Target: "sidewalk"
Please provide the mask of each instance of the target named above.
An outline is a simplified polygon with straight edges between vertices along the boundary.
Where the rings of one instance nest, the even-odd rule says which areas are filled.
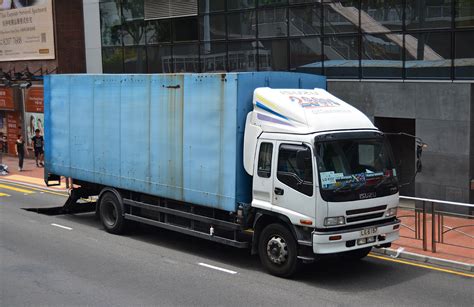
[[[0,175],[0,179],[3,179],[21,183],[31,184],[45,188],[46,188],[44,181],[44,168],[36,166],[35,160],[30,158],[25,158],[23,167],[23,171],[20,172],[18,169],[18,158],[10,156],[3,155],[1,163],[8,165],[9,174],[5,176]],[[62,181],[61,186],[49,187],[50,189],[61,190],[65,190],[65,185]]]
[[[415,222],[412,211],[404,209],[399,209],[398,216],[402,221],[402,226],[400,232],[401,238],[393,243],[390,249],[375,250],[377,252],[393,256],[403,247],[403,252],[398,252],[398,257],[427,262],[443,266],[436,259],[438,258],[453,262],[459,262],[471,267],[470,270],[474,267],[474,220],[451,217],[446,217],[443,224],[452,228],[464,225],[472,225],[472,226],[459,229],[459,231],[450,231],[445,234],[444,239],[444,243],[436,243],[436,253],[431,252],[431,239],[430,235],[431,231],[427,231],[427,251],[423,251],[423,243],[421,239],[416,239],[414,234]],[[15,157],[9,157],[3,156],[3,164],[7,164],[9,167],[10,174],[6,176],[0,176],[0,179],[4,179],[22,183],[33,184],[42,187],[46,187],[43,178],[43,168],[36,167],[34,159],[25,159],[24,168],[22,172],[18,172],[18,159]],[[427,229],[431,230],[431,215],[427,213]],[[60,187],[54,187],[55,189],[64,190],[65,186],[63,182]],[[404,206],[411,207],[406,201],[402,201]]]

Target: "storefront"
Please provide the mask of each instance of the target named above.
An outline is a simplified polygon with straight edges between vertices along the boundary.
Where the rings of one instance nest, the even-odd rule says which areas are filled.
[[[21,115],[18,98],[22,98],[18,95],[17,90],[11,88],[0,88],[0,126],[1,144],[2,154],[15,154],[15,142],[17,138],[17,135],[21,133]]]

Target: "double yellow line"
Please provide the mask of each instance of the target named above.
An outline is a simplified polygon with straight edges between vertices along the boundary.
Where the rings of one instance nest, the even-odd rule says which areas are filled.
[[[474,278],[474,274],[465,273],[447,269],[440,268],[428,265],[416,263],[408,261],[397,259],[391,258],[375,255],[371,253],[367,256],[374,258],[387,261],[403,264],[414,266],[437,271],[453,274],[466,277]]]
[[[61,193],[39,188],[27,187],[24,186],[19,183],[7,183],[9,184],[0,183],[0,189],[4,189],[13,191],[29,195],[35,193],[35,191],[41,192],[49,194],[61,196],[66,197],[68,196],[67,193]],[[6,197],[11,196],[5,193],[0,193],[0,197],[4,196]]]

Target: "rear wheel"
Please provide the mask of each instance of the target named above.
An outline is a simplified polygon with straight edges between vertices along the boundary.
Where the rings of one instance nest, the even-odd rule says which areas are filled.
[[[280,224],[271,224],[265,227],[260,235],[258,248],[259,252],[259,256],[263,266],[270,274],[282,277],[289,277],[295,273],[298,267],[297,250],[297,244],[291,232],[287,228]]]
[[[367,247],[365,248],[359,249],[346,252],[342,255],[345,259],[350,260],[359,260],[365,257],[369,254],[372,249],[372,247]]]
[[[123,216],[123,211],[120,203],[116,196],[112,193],[108,192],[101,197],[99,204],[99,213],[101,221],[103,225],[107,232],[115,234],[120,234],[124,232],[125,228],[126,222]]]

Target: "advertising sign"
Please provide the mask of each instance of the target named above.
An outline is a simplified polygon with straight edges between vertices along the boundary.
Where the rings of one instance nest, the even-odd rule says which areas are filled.
[[[0,110],[14,110],[13,92],[11,88],[2,87],[1,89],[0,87]]]
[[[44,114],[40,113],[25,112],[26,137],[26,141],[27,147],[33,147],[32,138],[35,134],[35,130],[38,129],[40,130],[40,134],[44,136],[44,130],[43,126],[44,120]]]
[[[26,112],[43,113],[44,111],[44,94],[43,87],[32,87],[27,90],[26,95],[25,104]]]
[[[52,0],[0,0],[0,62],[5,61],[26,60],[55,59],[54,40],[53,15],[52,8]]]
[[[7,112],[7,135],[8,149],[8,153],[15,153],[15,145],[17,138],[18,134],[22,133],[21,132],[21,124],[20,126],[21,120],[20,113],[18,112]]]

